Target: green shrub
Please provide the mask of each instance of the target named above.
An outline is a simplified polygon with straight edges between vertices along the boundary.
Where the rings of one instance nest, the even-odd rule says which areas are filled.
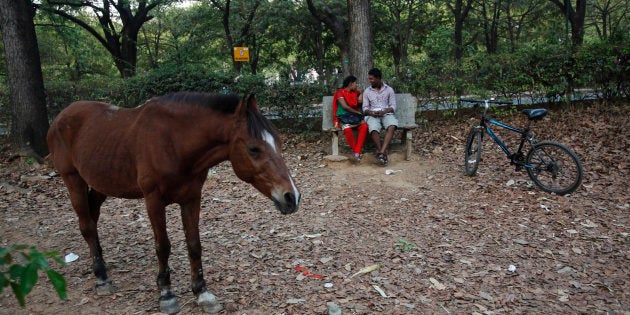
[[[49,114],[52,118],[60,111],[75,101],[82,100],[94,100],[117,104],[124,94],[123,79],[116,77],[94,76],[84,76],[80,81],[54,79],[45,81],[45,85],[47,97],[47,105]]]
[[[261,101],[267,104],[271,110],[277,112],[281,117],[292,118],[296,118],[303,114],[309,105],[321,102],[322,96],[327,95],[331,95],[335,92],[317,83],[293,83],[287,80],[280,80],[280,81],[269,83],[264,93],[261,93]]]
[[[183,91],[212,92],[218,93],[229,89],[234,83],[235,74],[211,71],[197,66],[183,66],[167,65],[162,67],[138,74],[131,78],[126,79],[123,88],[124,92],[117,101],[121,106],[134,107],[155,96],[159,96],[174,92]]]
[[[52,259],[56,261],[61,265],[65,265],[64,261],[57,257],[59,253],[55,251],[44,253],[37,251],[35,247],[24,245],[14,245],[8,248],[0,248],[0,294],[4,288],[10,286],[16,298],[21,306],[25,307],[25,296],[29,294],[38,280],[38,271],[41,270],[45,272],[61,300],[67,300],[66,287],[66,282],[63,276],[49,267],[48,259]]]
[[[597,88],[605,99],[630,96],[630,86],[628,83],[630,76],[630,47],[627,43],[630,39],[630,35],[622,44],[614,40],[608,41],[596,41],[586,44],[575,57],[576,63],[579,67],[580,79],[580,83],[585,86]]]

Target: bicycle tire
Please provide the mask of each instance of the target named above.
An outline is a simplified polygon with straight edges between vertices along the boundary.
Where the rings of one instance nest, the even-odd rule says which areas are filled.
[[[482,139],[483,134],[481,128],[477,126],[471,129],[468,135],[466,143],[465,152],[465,169],[466,175],[471,176],[475,175],[478,168],[479,163],[481,159]]]
[[[551,141],[543,141],[533,145],[529,151],[526,158],[526,169],[529,176],[538,187],[545,191],[563,195],[573,192],[580,186],[583,176],[583,167],[577,155],[563,144]]]

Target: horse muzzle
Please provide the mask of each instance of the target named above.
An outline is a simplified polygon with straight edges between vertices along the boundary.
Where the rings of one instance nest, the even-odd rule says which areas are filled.
[[[273,200],[276,207],[283,215],[291,214],[297,211],[300,199],[299,193],[296,194],[292,192],[287,192],[282,195],[282,198],[277,198],[274,196]]]

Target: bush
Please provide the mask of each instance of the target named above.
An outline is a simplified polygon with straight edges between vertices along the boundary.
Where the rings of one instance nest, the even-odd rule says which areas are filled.
[[[75,101],[82,100],[95,100],[117,104],[124,94],[123,83],[123,79],[115,77],[95,76],[85,76],[80,81],[62,80],[57,79],[45,81],[45,85],[47,97],[47,106],[50,117],[56,116],[61,110]]]
[[[198,67],[167,65],[144,73],[140,73],[133,77],[125,80],[123,89],[124,91],[116,101],[119,105],[127,107],[134,107],[155,96],[160,96],[174,92],[183,91],[212,92],[218,93],[229,89],[234,83],[235,74],[216,72]]]
[[[15,296],[21,306],[25,307],[25,296],[29,294],[38,280],[38,271],[41,270],[47,274],[48,278],[56,291],[60,299],[67,300],[66,289],[66,281],[62,275],[50,268],[48,259],[53,259],[62,265],[66,265],[60,258],[56,257],[59,253],[55,251],[44,253],[37,251],[35,247],[24,245],[14,245],[8,248],[0,248],[0,294],[5,287],[11,286]]]
[[[330,91],[325,87],[316,83],[293,83],[287,80],[281,80],[281,81],[270,83],[264,93],[261,93],[260,101],[268,106],[269,110],[274,113],[283,118],[298,118],[306,113],[309,109],[310,105],[321,102],[322,95],[331,95],[335,91]]]
[[[576,62],[580,67],[580,72],[583,83],[583,85],[595,88],[607,99],[630,96],[630,85],[627,84],[630,77],[630,45],[613,41],[595,41],[584,46],[579,53],[575,55]]]

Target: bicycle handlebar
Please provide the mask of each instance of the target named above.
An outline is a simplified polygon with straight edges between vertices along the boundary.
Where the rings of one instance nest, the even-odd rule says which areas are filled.
[[[503,101],[489,100],[483,100],[465,99],[460,99],[461,102],[465,102],[479,104],[491,103],[496,104],[508,105],[512,105],[514,103],[512,102]]]

